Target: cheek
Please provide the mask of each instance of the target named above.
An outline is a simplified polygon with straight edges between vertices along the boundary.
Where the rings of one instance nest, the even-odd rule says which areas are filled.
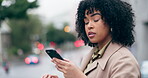
[[[109,34],[109,33],[108,29],[103,29],[105,30],[102,30],[101,34],[103,39],[107,37]]]
[[[102,39],[104,39],[107,35],[108,37],[109,32],[109,28],[104,25],[101,26],[100,25],[97,29],[96,27],[97,30],[96,31],[98,36]]]

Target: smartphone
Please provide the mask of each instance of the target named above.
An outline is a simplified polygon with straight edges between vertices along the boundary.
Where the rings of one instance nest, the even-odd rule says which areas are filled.
[[[52,58],[57,58],[63,60],[64,60],[59,54],[58,52],[57,54],[57,51],[55,49],[51,48],[47,49],[44,51]]]

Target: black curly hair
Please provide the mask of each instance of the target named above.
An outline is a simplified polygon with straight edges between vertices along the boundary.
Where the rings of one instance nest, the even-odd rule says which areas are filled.
[[[93,47],[98,43],[91,43],[88,38],[85,32],[85,25],[84,21],[85,15],[85,11],[88,10],[90,15],[92,13],[95,11],[100,11],[102,18],[105,22],[105,24],[106,22],[111,29],[112,27],[111,37],[112,35],[112,42],[115,43],[113,42],[120,44],[124,46],[130,46],[135,42],[133,32],[134,34],[134,26],[135,28],[134,19],[134,14],[130,4],[129,4],[126,2],[119,0],[82,0],[79,4],[77,11],[76,18],[76,30],[78,33],[78,38],[82,39],[87,46],[87,44],[92,47]]]

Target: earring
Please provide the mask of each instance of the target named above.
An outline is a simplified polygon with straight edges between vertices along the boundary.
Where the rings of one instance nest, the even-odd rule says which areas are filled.
[[[111,33],[112,32],[112,28],[110,28]]]

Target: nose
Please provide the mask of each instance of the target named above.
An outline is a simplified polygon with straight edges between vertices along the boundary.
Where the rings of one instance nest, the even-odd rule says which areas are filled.
[[[88,25],[88,29],[93,29],[94,27],[92,23],[90,22]]]

